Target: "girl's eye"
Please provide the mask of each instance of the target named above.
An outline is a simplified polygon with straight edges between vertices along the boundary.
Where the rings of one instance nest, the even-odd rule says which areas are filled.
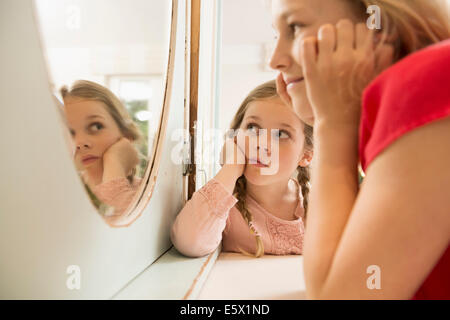
[[[295,34],[294,35],[300,32],[305,26],[304,24],[300,23],[293,23],[289,25],[289,30],[290,28],[291,33]]]
[[[246,128],[247,128],[247,130],[251,133],[258,134],[259,130],[258,126],[254,124],[248,124]]]
[[[289,132],[288,134],[286,131],[282,130],[274,130],[274,138],[277,139],[285,139],[290,138]]]
[[[97,132],[104,128],[104,127],[101,123],[97,122],[93,123],[89,126],[89,127],[91,131],[96,132]]]

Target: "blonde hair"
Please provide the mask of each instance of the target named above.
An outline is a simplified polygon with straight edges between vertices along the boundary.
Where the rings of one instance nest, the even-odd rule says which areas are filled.
[[[256,251],[254,255],[240,249],[243,254],[256,257],[261,257],[264,253],[264,247],[261,236],[253,226],[253,217],[247,206],[246,199],[246,179],[243,174],[237,181],[233,192],[234,196],[238,199],[237,206],[247,224],[249,225],[250,231],[255,237],[256,243]],[[230,129],[237,130],[240,126],[244,118],[246,112],[251,102],[259,100],[273,99],[278,97],[276,86],[276,82],[272,80],[261,85],[251,91],[241,104],[231,123]],[[298,166],[297,171],[297,179],[301,187],[303,199],[303,205],[305,213],[305,219],[308,206],[309,182],[310,177],[309,168]],[[312,151],[313,145],[313,130],[311,126],[304,124],[305,144],[305,149]]]
[[[123,136],[136,143],[140,142],[142,139],[142,135],[137,125],[132,120],[126,109],[120,100],[107,88],[94,82],[83,80],[78,80],[73,83],[70,89],[66,86],[64,86],[60,89],[60,93],[64,101],[65,100],[71,97],[102,102],[106,107],[107,112],[111,115]],[[99,209],[100,203],[88,186],[84,184],[95,206]],[[135,167],[127,178],[131,184],[132,183],[137,170]]]

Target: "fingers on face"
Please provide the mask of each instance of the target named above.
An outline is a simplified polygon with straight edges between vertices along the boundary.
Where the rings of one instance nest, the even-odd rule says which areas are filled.
[[[290,105],[291,103],[291,99],[288,93],[287,92],[286,84],[281,73],[279,73],[276,79],[276,82],[277,92],[281,99],[285,104]]]
[[[286,84],[283,78],[282,73],[279,73],[277,77],[276,76],[276,80],[277,90],[278,94],[282,94],[286,92]]]
[[[306,72],[314,70],[313,66],[317,59],[317,52],[316,48],[318,48],[319,54],[318,60],[330,61],[332,55],[335,50],[346,51],[355,49],[356,33],[354,24],[349,20],[345,19],[338,22],[335,26],[328,24],[321,26],[318,32],[318,40],[314,37],[309,37],[304,39],[303,44],[302,57],[304,65],[303,65]],[[366,44],[366,30],[362,30],[362,26],[358,26],[360,37],[358,39],[362,44]]]
[[[351,49],[363,50],[368,52],[372,52],[374,47],[375,31],[371,29],[369,29],[365,23],[359,23],[355,25],[349,20],[345,19],[339,21],[336,25],[336,46],[337,50],[342,49],[342,50]]]
[[[246,160],[245,153],[245,147],[247,138],[244,134],[243,136],[242,130],[238,130],[238,132],[237,137],[236,135],[234,139],[235,147],[234,145],[235,163],[238,164],[245,164]]]
[[[340,20],[336,25],[337,48],[337,50],[346,50],[354,48],[355,36],[354,24],[349,20],[347,19],[343,19],[345,20]]]
[[[221,154],[221,164],[235,164],[236,162],[236,146],[237,148],[236,141],[236,137],[228,137],[225,142],[222,149]]]
[[[326,25],[321,26],[318,32],[318,46],[319,52],[321,57],[330,58],[335,49],[336,45],[336,34],[334,26],[330,24],[326,24]]]
[[[305,38],[302,44],[301,56],[302,62],[303,72],[306,78],[311,77],[314,75],[316,69],[317,51],[316,49],[317,45],[317,39],[314,37],[307,37],[309,38]]]
[[[336,50],[359,49],[363,49],[367,51],[373,50],[374,46],[374,40],[376,36],[374,30],[367,28],[366,24],[362,23],[355,24],[351,21],[347,19],[339,21],[336,25],[326,24],[320,27],[318,31],[318,38],[312,37],[305,38],[303,41],[305,49],[311,49],[311,51],[306,51],[305,54],[312,53],[312,42],[317,41],[318,50],[320,55],[327,56],[331,55]]]
[[[246,137],[242,136],[241,129],[238,129],[235,133],[235,134],[230,142],[231,143],[233,144],[233,148],[236,148],[241,149],[241,145],[244,143],[245,145],[245,138]]]

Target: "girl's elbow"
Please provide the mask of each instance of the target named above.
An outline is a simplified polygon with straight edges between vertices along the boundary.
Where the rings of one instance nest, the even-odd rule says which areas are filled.
[[[172,243],[179,252],[187,257],[196,258],[202,257],[214,251],[210,248],[201,244],[199,240],[194,238],[190,235],[184,235],[173,228],[172,227],[171,235],[171,239]]]
[[[207,255],[214,251],[215,250],[209,250],[209,248],[205,248],[196,244],[195,242],[189,241],[175,241],[171,242],[173,243],[175,247],[179,252],[185,256],[192,258],[199,258]]]

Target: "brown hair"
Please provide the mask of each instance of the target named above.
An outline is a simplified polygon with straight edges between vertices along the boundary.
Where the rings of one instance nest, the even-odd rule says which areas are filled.
[[[271,99],[279,97],[277,92],[275,79],[262,84],[251,91],[241,104],[231,123],[230,129],[237,130],[240,126],[244,118],[244,116],[251,102],[259,100]],[[234,196],[238,199],[237,206],[243,217],[249,226],[251,233],[255,235],[256,241],[256,251],[253,256],[260,257],[264,254],[264,246],[260,236],[254,228],[252,222],[253,218],[251,213],[248,209],[245,199],[246,195],[246,179],[243,174],[237,181],[233,192]],[[309,168],[298,166],[297,180],[300,184],[303,197],[303,205],[305,213],[305,219],[308,206],[309,182],[310,177]],[[305,123],[304,125],[305,143],[305,148],[312,151],[313,145],[313,128]],[[240,249],[243,254],[252,255]]]

